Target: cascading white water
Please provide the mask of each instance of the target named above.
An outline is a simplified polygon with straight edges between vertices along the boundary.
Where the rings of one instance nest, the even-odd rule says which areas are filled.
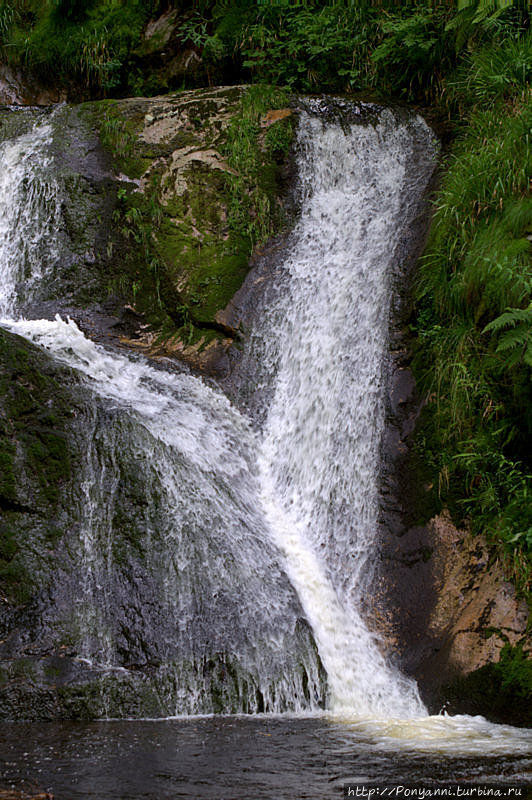
[[[50,171],[52,160],[49,153],[52,131],[51,125],[45,123],[12,140],[3,141],[0,145],[0,161],[2,168],[0,175],[0,197],[2,201],[2,212],[0,216],[1,270],[0,293],[0,316],[12,316],[20,303],[31,301],[34,291],[41,289],[41,282],[51,271],[59,256],[57,237],[60,203],[57,183]]]
[[[93,388],[104,397],[118,402],[151,435],[148,445],[165,464],[157,478],[173,511],[167,520],[179,563],[165,577],[167,599],[181,620],[180,636],[202,638],[189,604],[196,591],[208,596],[207,586],[194,587],[194,580],[183,581],[183,565],[199,570],[197,547],[178,534],[189,524],[199,531],[213,526],[225,531],[225,547],[234,554],[245,552],[246,591],[269,603],[268,630],[278,632],[273,652],[290,650],[288,623],[274,609],[287,604],[286,591],[266,577],[273,564],[263,544],[269,536],[285,557],[285,566],[311,625],[329,681],[329,708],[369,716],[419,716],[425,712],[414,684],[388,666],[358,609],[365,564],[373,550],[377,508],[377,461],[383,414],[381,364],[386,340],[390,266],[396,238],[405,222],[405,175],[412,145],[412,123],[399,124],[391,113],[383,113],[377,125],[356,125],[345,132],[340,125],[325,125],[316,117],[304,114],[300,128],[300,171],[303,190],[303,211],[286,268],[289,278],[282,293],[266,314],[266,327],[257,333],[266,363],[274,363],[273,396],[261,442],[234,408],[195,378],[167,374],[96,347],[71,322],[11,321],[11,329],[42,345],[93,380]],[[6,174],[14,173],[16,186],[30,183],[31,191],[11,193],[13,184],[1,186],[24,215],[5,218],[6,237],[1,264],[11,264],[4,276],[6,291],[3,314],[13,312],[22,264],[30,268],[32,284],[43,278],[36,256],[45,241],[54,243],[52,228],[57,225],[57,197],[40,178],[49,164],[50,126],[45,124],[5,146]],[[102,476],[110,467],[90,466],[85,479],[82,547],[85,656],[111,666],[115,657],[104,587],[109,578],[110,514]],[[305,707],[303,687],[292,684],[285,671],[281,702],[265,699],[269,710]],[[263,697],[269,694],[259,675],[272,673],[263,652],[254,661],[240,651],[240,660],[256,673]],[[318,699],[316,667],[307,658],[307,704],[313,707]],[[186,496],[187,513],[180,513],[185,472],[195,474]],[[220,557],[218,542],[202,553],[212,569]],[[29,226],[33,232],[29,260],[20,244]],[[226,594],[231,587],[231,571],[218,566]],[[43,214],[42,198],[51,203],[52,214]],[[258,450],[258,477],[253,464]],[[194,698],[184,705],[194,710]]]
[[[2,325],[45,348],[90,380],[90,391],[104,402],[103,410],[92,413],[85,463],[73,514],[79,521],[78,541],[68,545],[75,553],[80,578],[72,587],[71,605],[65,619],[56,621],[57,629],[79,630],[78,656],[99,669],[122,669],[125,621],[113,605],[119,602],[135,627],[137,617],[157,632],[155,643],[137,642],[137,631],[125,649],[136,649],[136,658],[160,662],[158,690],[167,713],[209,712],[215,710],[254,711],[302,710],[319,707],[323,691],[318,658],[298,600],[256,503],[259,492],[256,464],[257,438],[246,419],[218,392],[192,376],[152,368],[142,359],[104,350],[86,338],[73,322],[14,319],[28,284],[33,302],[46,299],[49,286],[58,276],[41,267],[40,254],[50,244],[49,264],[57,248],[50,227],[58,226],[59,186],[50,195],[50,127],[45,123],[3,146],[5,178],[0,188],[4,235],[0,241],[0,266],[3,280]],[[120,503],[129,502],[130,486],[120,495],[127,474],[138,473],[142,496],[132,521],[142,541],[144,573],[136,566],[142,589],[149,580],[151,597],[130,598],[114,554],[116,519],[124,513]],[[215,691],[224,695],[215,705],[210,695]],[[33,249],[29,259],[23,242],[28,240]],[[211,688],[219,672],[221,688]],[[25,283],[26,269],[34,270]]]
[[[264,506],[278,545],[285,554],[290,575],[312,625],[329,680],[331,708],[371,715],[411,717],[426,714],[414,684],[389,667],[359,611],[368,576],[368,564],[374,556],[378,514],[379,451],[384,422],[382,369],[388,333],[391,276],[396,247],[425,185],[415,186],[414,151],[430,161],[433,154],[429,129],[419,118],[401,122],[387,110],[372,124],[357,124],[346,129],[306,113],[302,117],[299,136],[302,213],[285,267],[286,278],[262,319],[252,345],[257,360],[269,365],[271,393],[260,457]],[[418,170],[425,182],[431,169]]]
[[[103,445],[116,457],[131,445],[145,484],[146,499],[162,507],[154,521],[148,517],[145,523],[165,539],[165,564],[152,555],[153,568],[161,582],[160,603],[176,621],[176,628],[168,633],[189,657],[206,652],[223,652],[231,640],[235,659],[254,679],[267,711],[316,707],[319,700],[319,678],[313,656],[296,644],[294,602],[255,502],[259,492],[253,463],[257,440],[244,417],[222,396],[194,377],[157,370],[140,361],[105,351],[86,338],[73,322],[65,322],[58,317],[54,320],[11,320],[10,329],[50,350],[57,357],[91,379],[92,391],[117,404],[128,425],[115,442],[108,434]],[[90,635],[84,657],[109,668],[118,662],[109,632],[112,628],[113,608],[106,608],[106,585],[112,575],[107,563],[114,489],[103,489],[103,468],[115,472],[112,482],[120,481],[120,470],[103,464],[89,451],[87,472],[83,480],[85,511],[82,528],[81,566],[85,568],[83,603],[89,607],[82,620]],[[207,710],[203,687],[178,669],[180,707],[168,709],[175,713]],[[257,710],[256,701],[248,698],[243,710]],[[303,659],[305,678],[298,667],[298,659]],[[154,481],[158,497],[149,483]]]
[[[292,238],[292,249],[249,347],[270,400],[260,432],[219,393],[194,377],[154,368],[141,359],[107,350],[88,340],[71,321],[14,319],[28,288],[45,298],[49,265],[57,261],[56,227],[60,205],[51,178],[44,175],[50,132],[46,123],[1,147],[0,216],[1,324],[49,350],[54,357],[74,368],[104,405],[107,428],[94,415],[83,476],[79,555],[85,574],[75,603],[92,607],[79,621],[87,625],[83,656],[108,668],[119,664],[118,633],[105,584],[117,579],[111,557],[113,512],[118,506],[124,458],[136,467],[147,504],[141,522],[146,531],[148,569],[160,581],[157,599],[135,598],[131,608],[147,616],[171,618],[173,625],[162,628],[160,654],[176,688],[165,707],[168,714],[210,711],[205,680],[175,662],[178,651],[190,662],[212,653],[226,653],[229,643],[240,670],[236,705],[227,696],[225,709],[253,711],[317,710],[320,704],[319,663],[305,633],[297,632],[302,609],[310,623],[328,679],[328,707],[346,719],[380,717],[368,731],[377,737],[433,740],[447,735],[452,743],[473,738],[477,749],[496,740],[497,753],[512,748],[511,730],[464,718],[417,719],[426,713],[413,683],[389,667],[359,610],[371,573],[378,508],[378,457],[383,425],[383,359],[386,346],[391,275],[396,245],[414,210],[428,173],[416,178],[416,158],[432,159],[430,133],[420,119],[401,120],[384,111],[373,124],[328,124],[312,113],[302,114],[299,133],[302,215]],[[411,723],[385,722],[383,718],[411,718]]]

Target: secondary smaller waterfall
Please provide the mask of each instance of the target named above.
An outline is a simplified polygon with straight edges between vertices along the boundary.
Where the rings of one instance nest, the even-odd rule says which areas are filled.
[[[238,687],[236,699],[229,692],[224,701],[227,707],[242,711],[302,709],[319,705],[321,692],[319,671],[306,629],[297,621],[298,605],[257,507],[258,490],[253,462],[256,437],[245,420],[223,396],[189,375],[173,374],[104,350],[86,338],[74,323],[56,320],[24,320],[7,322],[11,330],[49,349],[54,356],[89,378],[92,391],[114,406],[119,418],[108,431],[95,430],[82,483],[81,543],[79,548],[81,625],[85,631],[83,657],[107,670],[120,666],[120,629],[111,600],[116,574],[113,535],[116,513],[124,513],[119,497],[119,484],[124,482],[123,469],[133,464],[139,471],[145,505],[144,518],[138,524],[145,532],[146,559],[157,585],[157,598],[148,598],[150,606],[129,611],[147,617],[158,638],[156,654],[175,663],[169,671],[178,685],[174,693],[166,687],[168,713],[213,712],[203,661],[220,654]]]
[[[60,196],[57,183],[53,175],[51,156],[49,152],[53,127],[45,122],[13,140],[8,140],[0,144],[0,161],[2,168],[0,175],[0,197],[3,202],[0,217],[1,264],[0,299],[0,316],[12,316],[20,304],[32,300],[34,292],[42,291],[42,282],[51,272],[60,255],[57,238],[60,227]]]

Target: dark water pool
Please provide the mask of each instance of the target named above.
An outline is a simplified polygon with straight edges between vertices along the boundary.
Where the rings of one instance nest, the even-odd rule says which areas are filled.
[[[76,800],[87,797],[96,800],[173,800],[177,798],[215,800],[244,799],[279,800],[342,798],[345,781],[373,783],[450,781],[455,782],[525,783],[532,787],[532,744],[527,754],[522,735],[516,747],[497,745],[495,756],[481,740],[450,736],[440,744],[434,737],[416,742],[411,738],[384,737],[374,730],[325,718],[263,718],[219,717],[157,721],[27,724],[3,723],[0,728],[0,788],[37,786],[53,791],[56,800]]]

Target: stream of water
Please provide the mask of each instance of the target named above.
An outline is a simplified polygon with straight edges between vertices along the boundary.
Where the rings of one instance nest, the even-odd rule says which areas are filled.
[[[236,409],[220,391],[193,376],[151,366],[146,360],[94,344],[69,319],[24,319],[24,303],[44,298],[61,269],[60,244],[56,238],[61,203],[50,154],[51,122],[37,122],[31,131],[1,145],[0,216],[1,325],[46,349],[55,359],[72,367],[119,421],[119,432],[98,432],[106,459],[88,450],[79,545],[83,576],[74,605],[84,632],[79,656],[102,670],[124,670],[116,640],[111,584],[109,510],[120,485],[118,453],[130,450],[144,482],[147,505],[158,503],[156,519],[147,510],[145,524],[164,540],[164,551],[150,565],[158,577],[160,613],[174,622],[166,631],[168,660],[178,652],[193,663],[215,652],[229,652],[237,666],[238,700],[227,698],[221,710],[302,714],[318,716],[131,723],[49,727],[50,737],[37,733],[31,746],[23,744],[28,726],[10,727],[11,750],[3,766],[12,781],[28,777],[28,761],[44,765],[31,774],[64,788],[68,770],[90,775],[63,797],[116,797],[117,776],[110,753],[123,748],[122,765],[159,751],[160,763],[145,794],[133,785],[119,797],[190,797],[194,778],[206,788],[201,797],[336,797],[340,781],[353,776],[422,779],[439,763],[444,779],[523,775],[529,767],[532,742],[527,732],[468,717],[428,716],[415,684],[387,662],[378,636],[367,627],[361,607],[372,576],[378,508],[378,457],[384,422],[384,358],[387,345],[390,296],[397,249],[430,176],[434,147],[430,130],[421,119],[381,110],[371,122],[324,120],[317,102],[301,112],[297,147],[301,212],[289,253],[248,344],[247,355],[257,363],[257,393],[263,404],[256,418]],[[175,664],[167,716],[212,712],[209,687],[196,671]],[[223,788],[202,773],[202,747],[241,752],[223,771]],[[168,751],[172,740],[186,755],[179,763]],[[310,771],[314,774],[304,791],[298,781]],[[135,782],[124,766],[121,786]],[[59,756],[67,736],[73,737],[66,752]],[[89,753],[100,772],[89,769]]]

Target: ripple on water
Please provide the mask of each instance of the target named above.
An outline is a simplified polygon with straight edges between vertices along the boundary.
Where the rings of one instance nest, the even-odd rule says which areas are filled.
[[[119,721],[92,723],[6,724],[0,763],[4,783],[20,786],[26,780],[52,790],[57,798],[107,800],[174,800],[178,798],[286,800],[324,800],[341,796],[344,783],[445,782],[532,783],[532,738],[529,731],[490,724],[478,717],[434,718],[414,721],[344,721],[323,715],[315,717],[207,717],[154,721]]]

